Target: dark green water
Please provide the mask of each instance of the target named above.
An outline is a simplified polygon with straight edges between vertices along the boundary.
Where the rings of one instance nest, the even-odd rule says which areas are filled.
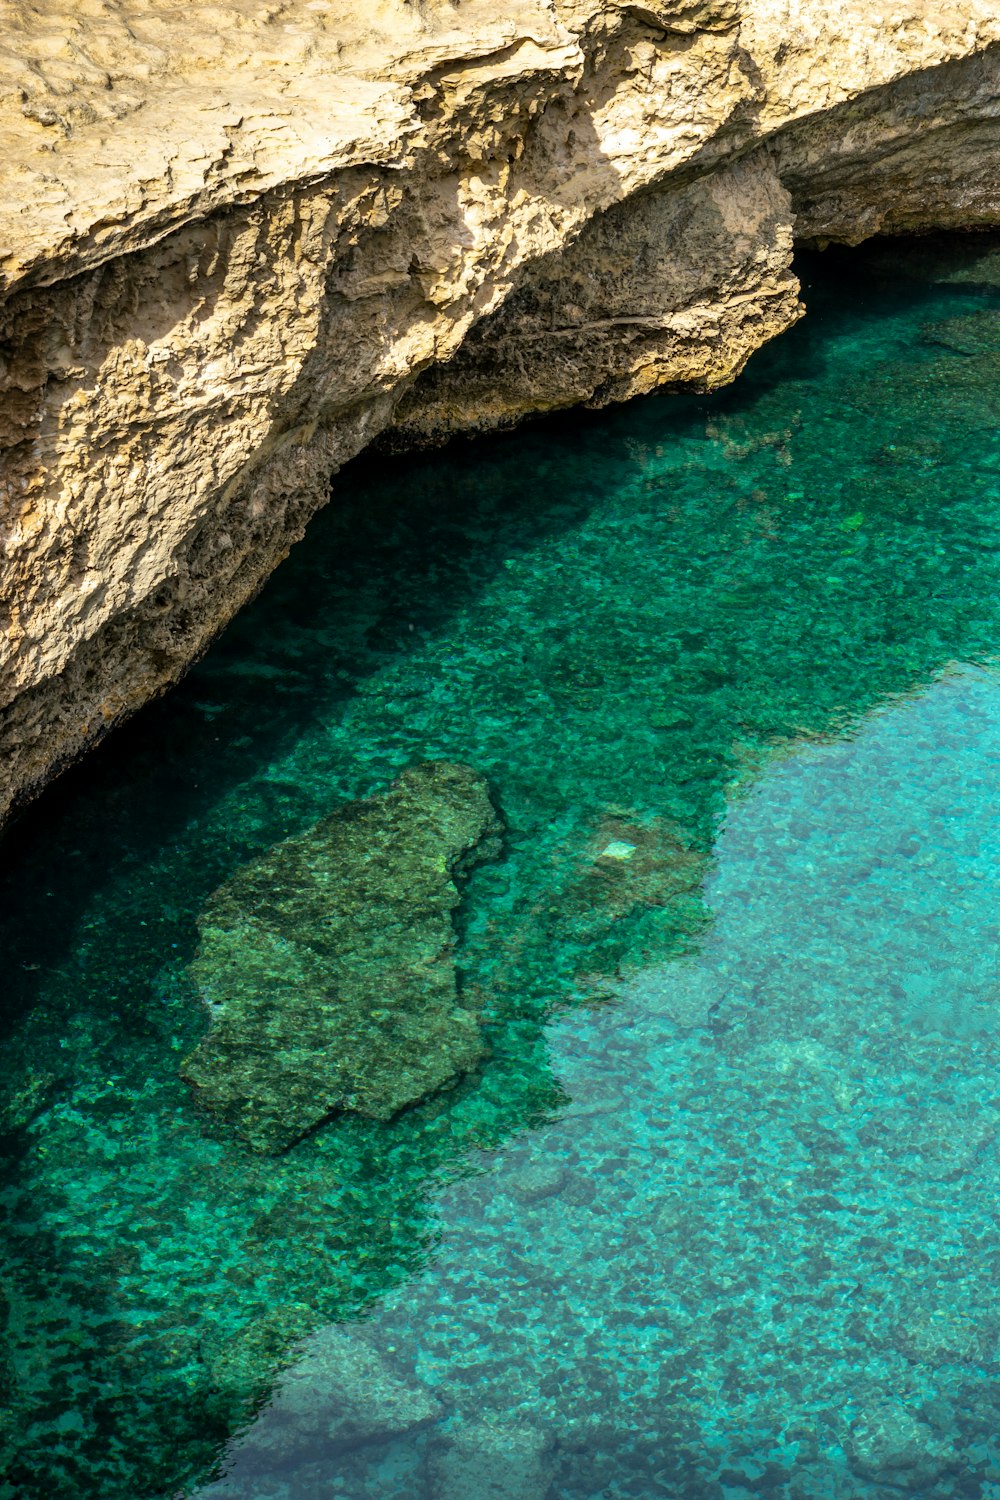
[[[336,505],[184,685],[48,794],[2,849],[3,1100],[2,1271],[6,1305],[6,1500],[194,1496],[204,1500],[553,1500],[1000,1495],[1000,975],[1000,434],[1000,250],[985,241],[825,258],[805,266],[809,319],[757,359],[734,389],[706,402],[657,399],[571,418],[425,460],[370,461],[339,481]],[[493,1054],[479,1076],[387,1126],[341,1117],[276,1161],[249,1156],[194,1113],[176,1068],[204,1029],[187,968],[204,897],[250,856],[425,758],[459,759],[488,775],[509,828],[506,858],[469,882],[459,954],[467,990],[482,997]],[[236,1378],[295,1333],[308,1341],[254,1421]],[[344,1439],[345,1363],[361,1360],[361,1398],[377,1414],[365,1443]],[[685,851],[687,882],[663,878],[668,850]],[[613,841],[635,848],[631,859],[597,862]]]

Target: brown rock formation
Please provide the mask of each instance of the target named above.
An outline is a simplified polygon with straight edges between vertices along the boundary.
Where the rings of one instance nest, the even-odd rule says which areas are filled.
[[[0,107],[5,139],[0,254],[0,816],[140,704],[172,683],[284,555],[326,496],[330,473],[383,432],[390,443],[429,441],[575,402],[601,403],[659,386],[707,388],[734,377],[753,349],[800,315],[790,258],[793,237],[855,240],[876,231],[996,224],[1000,16],[991,0],[844,0],[509,0],[381,0],[358,7],[326,1],[65,0],[45,7],[9,0],[0,41]]]

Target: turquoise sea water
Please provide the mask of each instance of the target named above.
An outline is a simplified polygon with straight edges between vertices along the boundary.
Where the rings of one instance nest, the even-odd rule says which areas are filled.
[[[981,241],[870,250],[805,264],[807,321],[756,359],[735,388],[709,400],[652,399],[418,459],[369,460],[338,481],[335,506],[186,682],[49,793],[0,849],[4,1075],[0,1277],[8,1318],[0,1440],[11,1452],[4,1496],[293,1500],[599,1500],[1000,1496],[1000,903],[1000,386],[1000,249]],[[342,1116],[277,1160],[250,1156],[194,1110],[177,1068],[206,1024],[187,971],[205,896],[252,855],[426,758],[460,759],[488,776],[508,827],[505,859],[477,870],[466,889],[458,954],[467,993],[482,1002],[493,1054],[476,1078],[384,1125]],[[241,1373],[284,1363],[271,1393],[249,1402]]]

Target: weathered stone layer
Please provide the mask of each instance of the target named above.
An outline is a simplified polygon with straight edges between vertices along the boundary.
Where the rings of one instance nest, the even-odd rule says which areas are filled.
[[[658,387],[708,389],[734,377],[754,349],[801,315],[791,258],[794,239],[854,241],[874,232],[996,225],[1000,16],[991,0],[912,0],[903,8],[862,0],[512,0],[500,14],[484,0],[384,0],[357,10],[325,0],[225,0],[196,8],[179,0],[88,0],[65,10],[11,1],[0,41],[0,117],[5,125],[0,272],[0,816],[179,675],[280,561],[327,495],[330,474],[376,438],[397,446],[508,425],[533,412],[617,400]]]

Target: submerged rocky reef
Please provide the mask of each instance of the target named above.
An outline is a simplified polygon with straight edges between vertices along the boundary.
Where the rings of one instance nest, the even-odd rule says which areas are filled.
[[[452,917],[460,899],[457,883],[475,864],[499,854],[501,828],[484,780],[465,766],[437,762],[410,768],[382,795],[350,804],[311,829],[259,856],[212,894],[199,919],[200,944],[190,972],[212,1016],[208,1034],[181,1068],[202,1104],[233,1124],[240,1138],[256,1151],[285,1149],[338,1108],[383,1120],[450,1083],[478,1063],[486,1052],[476,1014],[459,1001]]]

